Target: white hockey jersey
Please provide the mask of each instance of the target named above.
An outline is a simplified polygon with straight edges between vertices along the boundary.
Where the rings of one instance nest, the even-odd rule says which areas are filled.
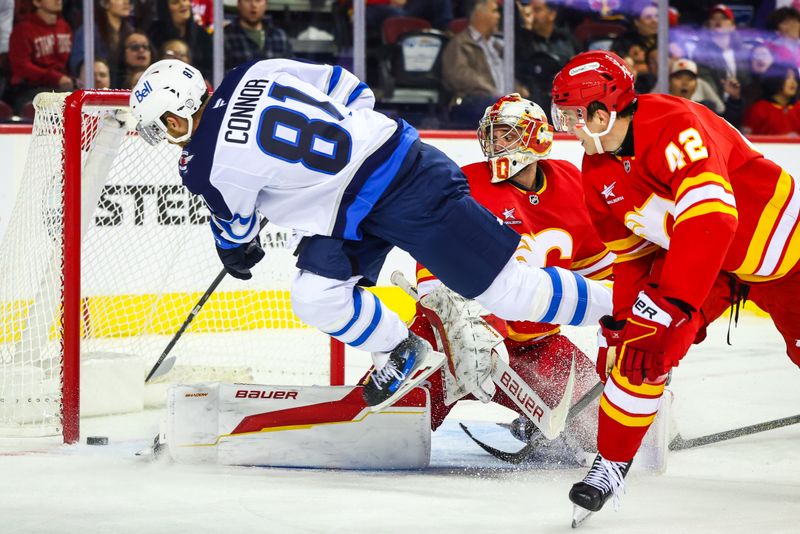
[[[284,59],[272,59],[249,63],[236,68],[227,75],[206,106],[200,124],[182,153],[179,168],[184,183],[189,190],[202,196],[212,212],[212,220],[218,244],[227,248],[252,240],[259,228],[258,211],[276,224],[308,234],[326,235],[359,240],[358,225],[392,181],[418,137],[417,131],[403,121],[395,121],[373,110],[375,100],[372,91],[352,74],[338,66],[320,65]]]

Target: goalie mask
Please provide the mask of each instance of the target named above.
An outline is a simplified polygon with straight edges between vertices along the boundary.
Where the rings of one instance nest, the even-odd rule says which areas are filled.
[[[496,183],[507,180],[532,163],[548,157],[552,146],[554,131],[541,107],[531,101],[521,98],[519,94],[513,93],[502,97],[493,105],[487,108],[480,122],[477,134],[482,149],[490,164],[492,176],[491,182]]]
[[[190,139],[193,129],[193,116],[208,96],[207,88],[202,75],[197,69],[179,60],[170,59],[156,62],[143,73],[130,95],[130,108],[137,121],[136,129],[140,136],[151,145],[155,145],[166,139],[173,143],[181,143]],[[167,126],[161,118],[167,111],[188,121],[187,133],[177,138],[168,133]]]

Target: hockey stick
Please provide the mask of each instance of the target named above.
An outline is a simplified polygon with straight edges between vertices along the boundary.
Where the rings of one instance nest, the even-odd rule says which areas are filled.
[[[480,447],[488,453],[503,461],[513,464],[520,464],[529,458],[535,451],[538,446],[545,438],[539,429],[536,429],[526,445],[517,452],[508,452],[497,449],[475,438],[469,430],[464,424],[460,423],[462,430]],[[595,386],[582,396],[570,409],[567,416],[566,422],[570,421],[576,417],[593,401],[599,397],[603,390],[604,384],[599,381]]]
[[[176,361],[176,356],[168,356],[178,341],[227,274],[226,268],[223,268],[193,308],[179,329],[170,341],[150,371],[145,379],[146,384],[152,379],[162,376],[171,370]],[[263,218],[259,229],[259,233],[268,224],[268,219]]]
[[[669,444],[669,451],[683,450],[711,444],[782,427],[800,423],[800,414],[794,416],[763,422],[761,423],[689,439],[685,439],[678,433]]]

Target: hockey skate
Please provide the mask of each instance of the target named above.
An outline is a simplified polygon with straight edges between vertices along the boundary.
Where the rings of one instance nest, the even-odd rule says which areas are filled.
[[[624,490],[624,480],[632,462],[616,462],[607,460],[598,454],[585,478],[580,482],[574,484],[569,493],[569,498],[574,504],[572,527],[576,528],[584,522],[595,512],[599,511],[608,499],[613,496],[616,505],[621,494]]]
[[[409,336],[393,349],[386,364],[380,369],[373,369],[363,382],[363,390],[362,394],[365,402],[373,412],[379,411],[395,402],[437,370],[443,364],[445,359],[444,354],[434,351],[429,343],[410,331]]]

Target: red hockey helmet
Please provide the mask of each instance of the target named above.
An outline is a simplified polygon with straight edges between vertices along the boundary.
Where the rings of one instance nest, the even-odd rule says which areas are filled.
[[[595,135],[599,137],[608,133],[618,112],[624,109],[636,99],[633,73],[619,56],[611,52],[599,50],[578,54],[564,66],[554,79],[552,91],[552,119],[557,131],[572,131],[577,124],[585,123],[588,118],[587,109],[592,102],[601,102],[610,113],[612,118],[606,131]]]

